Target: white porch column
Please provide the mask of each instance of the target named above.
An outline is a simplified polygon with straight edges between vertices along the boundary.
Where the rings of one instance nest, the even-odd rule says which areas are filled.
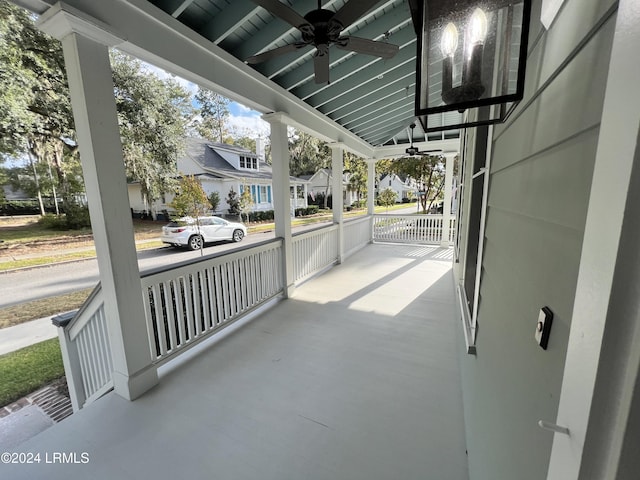
[[[303,183],[304,197],[304,204],[303,204],[305,208],[308,207],[308,185],[306,182],[304,185]]]
[[[369,216],[374,215],[375,201],[375,160],[371,159],[367,159],[367,212]]]
[[[290,185],[288,140],[286,119],[282,113],[264,114],[262,118],[270,124],[271,153],[272,157],[272,179],[273,187],[272,196],[274,207],[275,231],[276,237],[283,238],[283,252],[285,288],[284,294],[288,299],[294,292],[294,280],[292,246]]]
[[[104,306],[113,360],[113,379],[115,392],[129,400],[135,399],[158,382],[157,371],[152,362],[145,316],[126,181],[113,89],[113,83],[107,45],[116,45],[120,40],[97,21],[78,17],[66,12],[57,3],[39,19],[39,28],[61,39],[62,43],[90,213],[104,300]]]
[[[446,163],[445,170],[445,186],[444,191],[443,214],[443,222],[441,244],[442,247],[449,247],[450,245],[449,239],[450,235],[450,219],[451,211],[452,191],[453,173],[454,159],[457,154],[445,154]]]
[[[344,240],[343,217],[343,172],[344,166],[343,162],[344,146],[342,143],[333,143],[329,145],[332,150],[332,200],[333,222],[338,225],[338,263],[342,263],[344,256]]]

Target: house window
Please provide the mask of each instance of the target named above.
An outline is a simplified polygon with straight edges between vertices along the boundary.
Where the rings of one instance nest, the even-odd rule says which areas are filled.
[[[262,185],[259,188],[259,199],[260,203],[267,203],[271,200],[268,200],[267,187],[268,186]]]
[[[258,163],[257,158],[247,157],[243,156],[239,156],[239,167],[249,169],[258,170]]]
[[[257,200],[256,185],[251,185],[251,193],[253,204],[258,203]]]
[[[460,163],[462,181],[459,190],[460,205],[458,207],[456,253],[456,262],[462,262],[461,282],[458,288],[458,292],[465,322],[465,331],[469,353],[475,352],[475,334],[477,330],[478,309],[480,300],[479,295],[482,270],[481,266],[483,253],[486,210],[488,191],[490,156],[490,139],[492,135],[492,127],[483,126],[475,128],[474,137],[470,142],[468,135],[463,135],[461,152],[464,158]],[[463,230],[463,223],[466,227],[466,236]]]

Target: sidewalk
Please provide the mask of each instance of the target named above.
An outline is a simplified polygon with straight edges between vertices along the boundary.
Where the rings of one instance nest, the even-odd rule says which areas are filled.
[[[51,316],[43,318],[34,320],[17,325],[0,329],[0,355],[6,354],[33,344],[41,342],[58,336],[57,329],[51,322]]]

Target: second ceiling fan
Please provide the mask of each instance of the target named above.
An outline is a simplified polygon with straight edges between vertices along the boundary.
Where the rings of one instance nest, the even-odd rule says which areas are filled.
[[[416,156],[429,155],[430,153],[441,152],[443,151],[440,149],[434,149],[421,151],[416,147],[414,147],[413,142],[414,128],[415,130],[416,124],[412,122],[409,127],[410,129],[410,136],[409,134],[410,146],[404,150],[407,156]]]
[[[386,59],[392,58],[398,51],[399,47],[395,45],[363,38],[350,36],[341,36],[341,32],[372,8],[379,0],[349,0],[339,9],[335,12],[321,8],[321,0],[318,0],[318,8],[302,16],[293,9],[277,0],[251,0],[273,15],[280,18],[299,30],[303,36],[300,41],[270,50],[248,58],[246,62],[250,64],[257,64],[286,53],[309,46],[317,47],[314,56],[314,70],[315,82],[319,84],[329,83],[329,46],[334,45],[340,49],[376,56]]]

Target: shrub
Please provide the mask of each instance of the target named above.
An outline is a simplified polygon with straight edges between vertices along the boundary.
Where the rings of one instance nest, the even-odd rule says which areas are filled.
[[[66,229],[75,229],[90,228],[91,226],[90,216],[88,207],[82,205],[74,204],[68,204],[65,216],[66,224]]]
[[[55,230],[77,230],[91,227],[90,217],[88,208],[85,206],[71,204],[67,206],[67,213],[63,215],[56,215],[49,213],[46,214],[38,220],[38,224],[42,225],[45,228]]]
[[[212,211],[215,212],[217,211],[220,204],[221,200],[219,192],[215,191],[209,195],[208,199],[211,206]]]
[[[5,215],[9,216],[16,215],[37,215],[41,214],[38,200],[8,200],[1,204],[0,205],[0,215]],[[51,212],[56,211],[52,201],[44,200],[45,211]]]
[[[257,211],[249,212],[248,217],[249,222],[257,222],[273,220],[274,218],[274,210],[267,210],[265,211]]]
[[[66,230],[66,221],[63,215],[58,215],[47,213],[38,220],[38,224],[42,226],[47,229],[58,230]]]
[[[307,207],[296,208],[295,212],[295,216],[297,217],[308,216],[312,215],[317,214],[319,210],[319,206],[315,205],[311,205]]]

